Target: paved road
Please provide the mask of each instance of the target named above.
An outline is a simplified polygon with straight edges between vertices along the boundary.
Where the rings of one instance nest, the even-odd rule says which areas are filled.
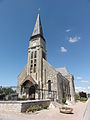
[[[86,110],[85,111],[84,117],[83,120],[90,120],[90,99],[89,99]]]

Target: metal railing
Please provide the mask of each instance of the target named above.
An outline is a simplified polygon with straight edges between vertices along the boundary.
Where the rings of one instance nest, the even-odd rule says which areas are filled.
[[[51,99],[53,101],[57,99],[57,92],[52,90],[50,91],[46,89],[42,89],[36,88],[35,90],[35,94],[39,94],[37,95],[40,96],[40,99]],[[8,90],[9,88],[13,90],[13,93],[8,93],[8,95],[5,94],[5,91],[2,95],[0,92],[0,99],[2,99],[2,101],[4,97],[4,101],[6,98],[8,100],[7,96],[11,99],[13,100],[16,99],[14,100],[18,99],[17,92],[17,86],[0,86],[0,90],[4,89]],[[35,96],[35,99],[39,99],[39,97],[38,97],[36,98]],[[26,101],[27,98],[24,97]],[[28,89],[28,88],[27,87],[27,89]]]

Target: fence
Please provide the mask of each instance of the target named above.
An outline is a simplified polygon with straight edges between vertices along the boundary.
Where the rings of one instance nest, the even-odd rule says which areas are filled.
[[[17,86],[5,86],[7,87],[0,86],[0,100],[17,100],[18,98],[18,96],[16,90],[17,90]],[[57,92],[55,91],[49,90],[51,91],[44,89],[40,89],[36,88],[35,90],[35,94],[39,94],[37,95],[42,97],[38,97],[36,98],[35,96],[35,99],[51,99],[52,101],[56,100],[57,96]],[[24,101],[25,100],[28,98],[24,97]]]
[[[57,92],[56,91],[52,91],[51,89],[51,91],[44,89],[36,89],[36,93],[40,94],[42,97],[42,99],[51,99],[52,101],[56,100],[57,96]]]

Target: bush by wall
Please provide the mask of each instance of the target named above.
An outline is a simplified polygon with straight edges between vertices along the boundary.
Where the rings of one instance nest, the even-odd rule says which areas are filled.
[[[62,100],[62,103],[65,104],[66,103],[66,99],[65,96]]]
[[[46,105],[39,105],[41,106],[37,105],[32,105],[34,106],[29,106],[26,110],[27,113],[32,112],[39,111],[43,109],[47,109],[49,107]]]

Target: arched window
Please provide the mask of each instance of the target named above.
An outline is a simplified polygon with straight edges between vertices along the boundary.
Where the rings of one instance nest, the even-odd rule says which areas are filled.
[[[48,92],[52,91],[51,90],[51,80],[48,80]]]
[[[35,51],[34,56],[35,59],[37,56],[37,51]]]
[[[31,63],[30,69],[30,73],[32,73],[33,69],[33,65]]]
[[[46,58],[45,52],[43,52],[42,50],[42,56],[45,60]]]
[[[46,84],[46,68],[44,71],[45,77],[44,75],[45,81],[45,86]]]
[[[33,59],[33,52],[31,52],[31,59]]]
[[[34,64],[34,74],[36,71],[36,64]]]
[[[35,58],[34,60],[34,64],[36,64],[37,60]]]

